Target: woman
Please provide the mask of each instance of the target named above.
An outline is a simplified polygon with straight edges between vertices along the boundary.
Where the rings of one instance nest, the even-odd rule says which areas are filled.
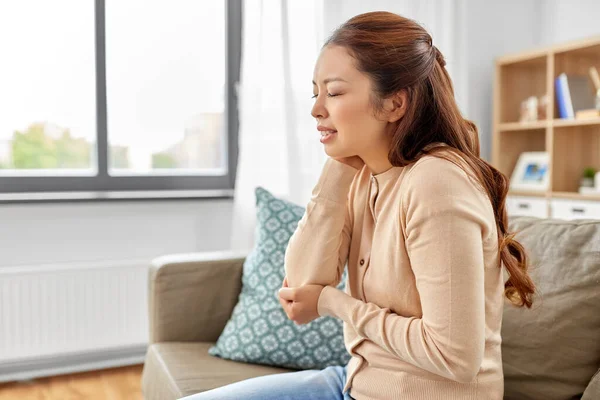
[[[388,12],[374,12],[356,16],[337,29],[325,44],[315,66],[313,87],[315,102],[312,111],[328,158],[304,215],[288,245],[286,256],[286,278],[279,293],[280,301],[289,318],[301,325],[324,315],[343,319],[345,344],[352,357],[347,366],[260,377],[197,395],[192,399],[503,399],[503,378],[500,334],[504,295],[517,305],[531,307],[534,285],[527,273],[527,258],[521,245],[508,233],[505,205],[507,178],[479,157],[478,133],[474,124],[460,116],[443,56],[433,44],[430,35],[416,22]],[[335,289],[347,264],[348,276],[345,292]],[[504,285],[501,264],[506,267],[510,279]]]

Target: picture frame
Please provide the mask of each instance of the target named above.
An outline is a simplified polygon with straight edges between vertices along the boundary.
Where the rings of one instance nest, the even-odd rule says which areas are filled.
[[[549,186],[549,154],[546,152],[523,152],[520,155],[512,174],[509,186],[511,190],[517,190],[536,191],[543,192],[548,190]]]

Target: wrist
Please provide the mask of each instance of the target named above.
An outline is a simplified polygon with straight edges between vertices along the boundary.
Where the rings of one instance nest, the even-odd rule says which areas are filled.
[[[336,289],[330,286],[324,286],[319,296],[317,303],[317,312],[321,317],[326,316],[330,316],[327,305],[328,303],[328,293],[331,289],[335,290]]]

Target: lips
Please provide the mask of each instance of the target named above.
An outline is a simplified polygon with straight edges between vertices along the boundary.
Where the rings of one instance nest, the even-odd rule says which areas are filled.
[[[333,136],[338,132],[334,129],[323,125],[318,125],[316,130],[320,131],[321,136],[320,139],[321,143],[325,143],[331,140]]]
[[[321,131],[321,133],[320,142],[324,144],[328,143],[336,136],[337,132],[338,131],[332,130],[324,130],[326,131]]]
[[[335,129],[321,125],[318,125],[317,128],[317,130],[321,132],[322,134],[327,133],[333,133],[337,132]]]

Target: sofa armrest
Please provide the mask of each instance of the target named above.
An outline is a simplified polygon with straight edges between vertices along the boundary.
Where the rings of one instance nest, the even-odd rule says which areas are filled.
[[[215,342],[226,324],[237,301],[241,288],[242,268],[246,254],[230,252],[212,252],[210,253],[198,253],[167,255],[152,260],[149,272],[149,282],[148,305],[150,331],[149,336],[150,343],[174,341],[190,341]]]

